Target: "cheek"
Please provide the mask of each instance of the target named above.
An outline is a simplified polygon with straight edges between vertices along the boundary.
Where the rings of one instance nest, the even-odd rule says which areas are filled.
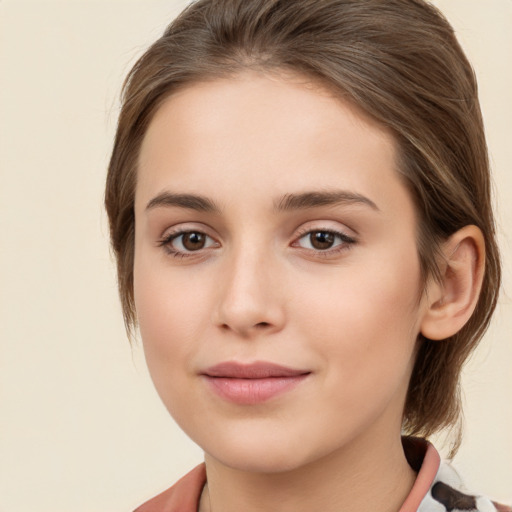
[[[406,251],[375,252],[372,256],[344,269],[336,279],[324,279],[307,283],[307,296],[304,289],[302,295],[309,299],[303,300],[300,306],[304,314],[297,316],[302,319],[302,328],[310,333],[312,339],[318,339],[318,348],[342,376],[343,382],[358,383],[361,389],[366,390],[382,385],[389,381],[391,387],[398,384],[398,380],[407,379],[410,372],[415,345],[419,329],[421,312],[418,302],[418,296],[421,284],[419,263],[416,251],[413,247]],[[338,379],[333,373],[329,378]]]
[[[149,371],[156,387],[167,406],[169,401],[166,395],[179,388],[185,377],[194,371],[191,365],[191,357],[197,348],[200,333],[204,328],[204,317],[197,313],[204,310],[207,294],[199,292],[190,280],[181,279],[179,275],[173,275],[166,271],[165,266],[155,264],[148,258],[144,260],[141,258],[135,262],[134,273],[134,296],[139,328]]]
[[[194,401],[189,388],[190,380],[194,375],[194,368],[191,362],[196,349],[198,336],[195,334],[199,328],[197,314],[198,300],[187,299],[187,294],[178,293],[175,289],[171,289],[162,282],[155,282],[149,279],[141,280],[135,294],[139,326],[146,363],[155,388],[162,402],[172,417],[181,424],[180,419],[184,413],[187,420],[191,416],[190,405]]]

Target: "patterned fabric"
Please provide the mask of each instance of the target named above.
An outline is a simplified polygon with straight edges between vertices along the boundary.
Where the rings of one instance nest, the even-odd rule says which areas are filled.
[[[476,494],[471,494],[466,491],[459,476],[452,466],[444,462],[440,464],[439,469],[429,490],[423,499],[417,511],[418,512],[457,512],[461,511],[474,512],[512,512],[511,508],[493,502],[486,497]]]
[[[495,503],[483,496],[469,493],[465,490],[457,473],[449,464],[440,461],[440,457],[434,446],[424,440],[413,438],[403,438],[404,451],[410,465],[417,473],[416,481],[409,495],[398,512],[512,512],[512,508]],[[206,481],[206,471],[203,463],[195,468],[169,489],[137,508],[135,512],[197,512],[200,496]]]

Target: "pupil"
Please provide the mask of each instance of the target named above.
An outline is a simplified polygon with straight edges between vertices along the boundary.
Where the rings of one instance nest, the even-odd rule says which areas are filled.
[[[311,242],[313,246],[317,249],[327,249],[331,247],[334,242],[334,238],[335,238],[333,234],[328,232],[316,232],[311,234]]]
[[[195,250],[203,248],[205,242],[205,238],[203,234],[199,233],[188,233],[183,236],[183,246],[188,250]]]

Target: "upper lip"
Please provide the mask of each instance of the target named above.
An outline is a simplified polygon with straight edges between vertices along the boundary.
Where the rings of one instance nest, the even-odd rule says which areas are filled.
[[[260,379],[276,377],[291,377],[303,375],[310,373],[310,371],[300,369],[296,369],[268,362],[256,362],[248,364],[243,364],[235,362],[223,362],[206,369],[202,374],[211,377],[235,378],[244,379]]]

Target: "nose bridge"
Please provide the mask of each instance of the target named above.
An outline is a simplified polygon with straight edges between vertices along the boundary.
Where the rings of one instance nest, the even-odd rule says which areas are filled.
[[[215,322],[224,328],[228,328],[244,336],[262,329],[271,330],[281,329],[284,318],[283,305],[280,301],[275,284],[278,270],[270,249],[247,239],[244,239],[227,251],[223,272],[220,277],[221,283],[219,287],[220,293],[216,315]]]

